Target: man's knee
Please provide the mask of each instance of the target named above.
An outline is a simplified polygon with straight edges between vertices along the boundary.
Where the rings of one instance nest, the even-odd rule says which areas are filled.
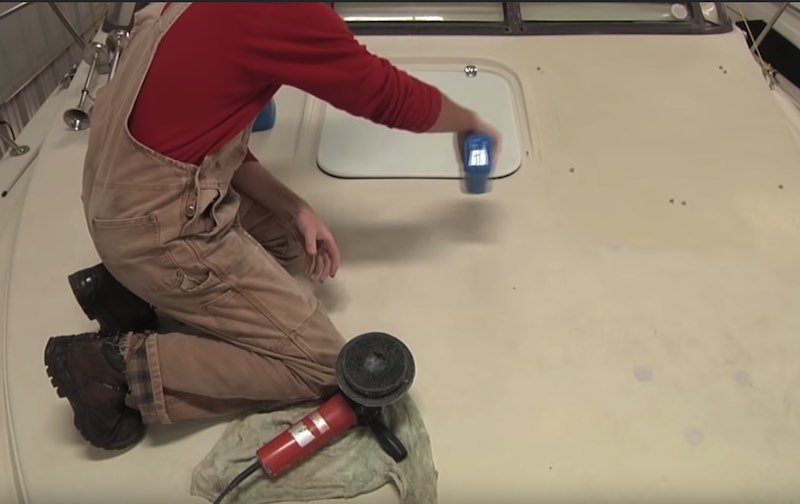
[[[345,343],[344,339],[327,316],[318,308],[312,316],[307,325],[290,336],[293,342],[312,363],[328,369],[333,373],[338,355]]]

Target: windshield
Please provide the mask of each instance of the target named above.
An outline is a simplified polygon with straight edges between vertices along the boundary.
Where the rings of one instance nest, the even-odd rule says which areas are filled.
[[[690,16],[689,3],[626,2],[522,2],[521,7],[522,19],[526,21],[575,21],[586,22],[609,21],[633,22],[638,21],[661,22],[674,22],[687,20]]]
[[[504,22],[503,4],[499,2],[375,2],[337,2],[334,7],[347,22],[407,22],[411,21],[422,22]]]
[[[732,27],[719,2],[437,2],[334,2],[333,6],[356,33],[417,33],[527,35],[551,33],[699,33],[727,31]]]

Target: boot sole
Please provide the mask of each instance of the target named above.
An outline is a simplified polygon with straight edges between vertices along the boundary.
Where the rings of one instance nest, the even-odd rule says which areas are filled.
[[[105,450],[119,450],[127,448],[139,442],[145,435],[144,429],[132,438],[108,444],[98,441],[89,435],[85,426],[90,420],[91,415],[86,407],[82,403],[76,391],[72,385],[72,380],[67,367],[67,352],[69,336],[60,336],[49,339],[45,349],[45,367],[51,383],[59,398],[66,398],[70,403],[74,412],[74,426],[91,445]]]

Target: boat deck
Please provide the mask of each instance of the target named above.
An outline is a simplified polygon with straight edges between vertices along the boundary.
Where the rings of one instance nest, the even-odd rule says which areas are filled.
[[[522,167],[483,196],[464,195],[453,180],[343,180],[326,175],[315,166],[323,105],[299,91],[284,88],[277,97],[278,122],[273,132],[253,134],[251,148],[269,168],[311,203],[337,236],[344,257],[341,274],[316,291],[342,333],[350,337],[371,330],[389,331],[407,342],[418,364],[413,392],[429,430],[439,472],[439,502],[638,502],[796,502],[800,492],[800,222],[800,146],[796,113],[769,90],[738,32],[701,36],[435,37],[364,37],[367,46],[409,68],[472,64],[498,67],[513,77],[520,93],[514,106],[521,120]],[[2,326],[6,434],[11,463],[0,479],[4,493],[29,503],[202,502],[188,493],[191,471],[220,437],[226,421],[207,421],[153,428],[141,444],[122,454],[93,450],[75,432],[68,403],[57,398],[44,372],[42,354],[49,336],[93,330],[69,292],[66,275],[97,260],[82,219],[79,182],[88,133],[67,132],[59,116],[76,102],[86,74],[84,65],[55,105],[28,182],[16,191],[17,208],[0,200],[2,219],[14,214],[0,241],[0,306],[5,306]],[[391,487],[355,500],[364,503],[398,502]],[[411,152],[409,162],[424,166],[426,152]],[[0,182],[11,176],[0,163]]]

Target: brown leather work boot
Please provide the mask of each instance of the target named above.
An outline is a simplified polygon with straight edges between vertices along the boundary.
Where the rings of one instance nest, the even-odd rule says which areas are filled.
[[[128,386],[123,372],[110,364],[103,351],[104,339],[93,332],[74,336],[62,336],[51,338],[47,344],[44,357],[48,375],[59,396],[68,400],[74,412],[74,425],[86,440],[96,447],[112,450],[130,447],[141,440],[146,430],[139,412],[126,406],[125,402]]]

